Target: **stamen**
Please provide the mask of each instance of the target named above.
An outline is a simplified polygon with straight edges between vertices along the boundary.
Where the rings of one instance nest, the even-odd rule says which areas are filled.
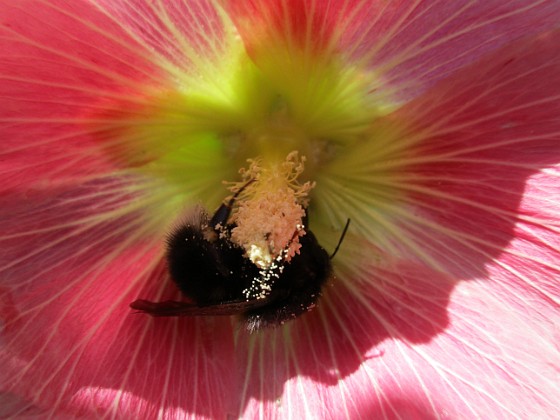
[[[297,150],[288,154],[284,161],[279,161],[268,162],[261,158],[248,160],[249,168],[240,170],[243,180],[235,184],[230,188],[232,192],[239,193],[237,200],[237,206],[232,215],[232,222],[236,225],[231,234],[231,240],[244,249],[248,258],[261,269],[268,270],[280,255],[284,262],[289,262],[293,256],[299,253],[300,246],[299,237],[305,235],[303,221],[308,203],[308,192],[316,185],[312,182],[299,183],[299,179],[304,170],[305,156],[299,157]],[[251,184],[247,185],[248,180],[255,180]]]

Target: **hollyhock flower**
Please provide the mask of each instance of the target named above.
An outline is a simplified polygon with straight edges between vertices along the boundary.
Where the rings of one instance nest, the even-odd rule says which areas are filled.
[[[224,2],[206,0],[0,0],[0,136],[1,140],[0,373],[2,416],[147,418],[222,417],[311,418],[558,418],[559,382],[558,316],[560,265],[559,171],[560,149],[560,8],[557,1],[405,1],[303,0]],[[169,277],[164,258],[166,236],[185,210],[201,204],[211,212],[230,194],[224,182],[241,183],[240,168],[250,171],[247,158],[259,163],[261,175],[285,162],[293,151],[305,159],[302,172],[289,172],[279,184],[261,182],[254,196],[278,199],[281,188],[311,182],[300,203],[320,244],[331,253],[348,218],[351,226],[332,262],[334,271],[315,309],[283,325],[248,334],[234,317],[155,318],[131,312],[128,304],[139,298],[155,301],[183,298]],[[241,226],[251,225],[255,212]]]

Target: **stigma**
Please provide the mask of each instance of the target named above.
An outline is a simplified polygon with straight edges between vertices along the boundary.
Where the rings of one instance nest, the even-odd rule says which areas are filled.
[[[262,270],[267,270],[277,264],[279,258],[284,262],[288,262],[298,253],[301,245],[298,239],[306,234],[304,221],[309,200],[308,194],[316,183],[309,181],[301,182],[301,176],[304,171],[306,158],[293,150],[283,160],[267,159],[259,157],[248,160],[249,166],[240,170],[242,181],[233,183],[230,189],[233,193],[238,193],[237,206],[232,215],[232,221],[235,226],[231,233],[231,241],[243,249],[246,257]]]

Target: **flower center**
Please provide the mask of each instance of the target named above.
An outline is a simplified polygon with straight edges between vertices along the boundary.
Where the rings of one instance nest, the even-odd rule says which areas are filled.
[[[129,106],[116,103],[116,111],[110,111],[109,123],[101,131],[102,146],[116,162],[156,184],[149,187],[154,197],[154,225],[175,218],[181,207],[201,201],[210,209],[219,205],[225,195],[221,185],[224,181],[246,183],[249,174],[256,180],[243,196],[236,214],[238,227],[235,240],[242,244],[257,264],[266,265],[287,248],[290,256],[297,250],[299,236],[304,234],[303,219],[306,213],[308,193],[325,169],[354,146],[367,143],[371,138],[371,122],[388,113],[387,102],[371,96],[377,83],[374,75],[345,61],[343,55],[313,53],[285,49],[275,44],[261,50],[257,57],[248,55],[239,39],[232,39],[227,55],[217,62],[207,62],[208,68],[187,73],[165,89],[147,91],[141,102],[148,105],[133,108],[127,116]],[[258,209],[268,208],[268,216],[276,207],[285,213],[284,219],[271,217],[271,226],[262,227],[259,233],[250,233],[250,220],[258,220]],[[253,159],[239,182],[239,171],[249,159]],[[281,235],[277,235],[281,228],[274,223],[287,224]],[[282,208],[282,201],[289,203],[288,208]]]

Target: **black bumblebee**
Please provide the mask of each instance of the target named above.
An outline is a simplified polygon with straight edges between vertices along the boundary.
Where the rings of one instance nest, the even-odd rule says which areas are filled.
[[[174,301],[154,302],[140,299],[131,303],[129,307],[154,316],[195,316],[242,315],[249,332],[254,332],[264,327],[275,326],[297,317],[311,309],[321,295],[321,289],[332,274],[331,259],[339,248],[330,256],[319,244],[313,233],[309,230],[298,239],[301,245],[298,253],[287,262],[280,257],[267,269],[260,268],[247,257],[244,249],[231,241],[230,234],[235,225],[227,223],[238,192],[227,204],[222,204],[211,218],[201,206],[196,207],[180,226],[169,236],[167,244],[167,260],[171,277],[179,288],[192,302]],[[262,287],[266,292],[257,297],[249,291]],[[348,227],[348,221],[338,244],[340,244]]]

